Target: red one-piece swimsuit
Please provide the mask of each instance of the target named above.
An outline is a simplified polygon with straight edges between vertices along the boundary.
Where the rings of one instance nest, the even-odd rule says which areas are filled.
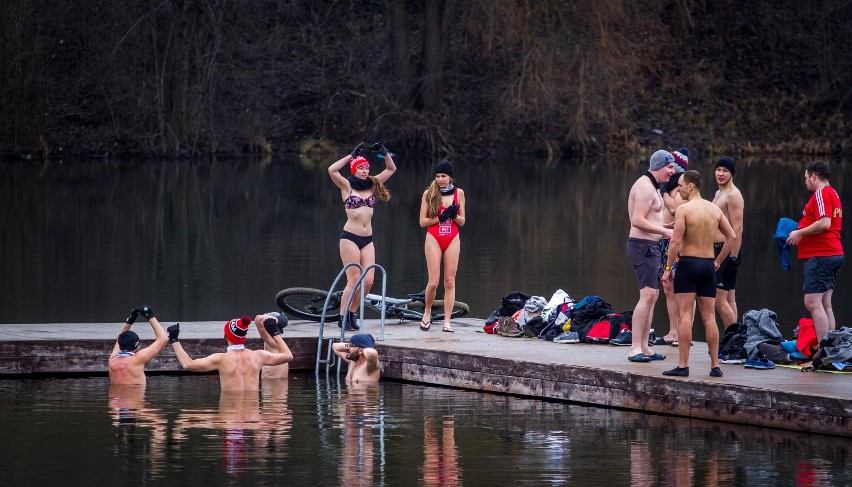
[[[456,237],[459,233],[459,228],[454,219],[448,219],[443,223],[439,222],[428,227],[427,232],[433,236],[438,243],[443,253]],[[457,190],[453,190],[453,204],[458,204]],[[442,204],[438,210],[438,215],[440,215],[446,208]]]

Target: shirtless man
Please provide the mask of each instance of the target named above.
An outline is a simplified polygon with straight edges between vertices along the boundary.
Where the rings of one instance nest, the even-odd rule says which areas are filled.
[[[725,239],[720,255],[728,255],[737,235],[719,207],[700,197],[701,177],[697,171],[689,170],[681,176],[678,187],[682,198],[687,201],[676,209],[674,229],[669,250],[669,255],[662,278],[665,282],[673,279],[671,273],[675,258],[679,254],[678,269],[674,279],[674,291],[680,319],[678,324],[679,346],[679,364],[674,369],[663,371],[663,375],[685,377],[689,375],[689,355],[692,339],[692,304],[697,298],[701,318],[704,324],[711,362],[710,376],[721,377],[722,373],[718,366],[719,332],[715,317],[716,284],[715,273],[719,266],[719,258],[714,259],[714,245],[717,232],[721,232]]]
[[[348,364],[348,370],[346,378],[347,383],[352,384],[368,382],[377,382],[380,377],[380,372],[378,358],[378,352],[374,349],[375,343],[373,336],[369,334],[356,334],[351,336],[348,343],[342,342],[335,343],[331,346],[334,353]]]
[[[255,317],[255,323],[259,326],[266,326],[267,322],[277,327],[280,334],[283,334],[283,329],[288,325],[288,319],[283,313],[277,312],[269,312]],[[288,379],[289,373],[289,363],[273,366],[263,366],[261,374],[261,379]],[[264,339],[264,350],[272,352],[284,352],[279,349],[278,345],[270,335],[268,341]]]
[[[684,201],[681,197],[677,187],[680,176],[688,169],[688,150],[685,146],[671,154],[675,159],[675,174],[671,176],[668,182],[661,185],[661,193],[663,197],[665,208],[663,212],[664,224],[667,228],[673,227],[675,211]],[[663,336],[656,338],[654,345],[676,345],[678,340],[677,325],[679,319],[674,294],[672,282],[663,281],[662,285],[666,301],[667,314],[669,319],[669,331]],[[662,256],[661,266],[664,266],[667,260],[670,240],[665,238],[660,241]],[[676,273],[677,259],[671,272]]]
[[[664,355],[651,352],[648,342],[653,310],[658,297],[660,280],[659,275],[661,257],[660,242],[661,238],[672,238],[672,229],[664,227],[663,216],[664,204],[659,189],[659,184],[668,181],[674,171],[674,158],[668,151],[658,150],[650,158],[649,170],[635,182],[630,191],[628,201],[628,214],[631,226],[626,247],[628,258],[633,266],[641,295],[632,315],[632,341],[628,359],[632,362],[647,362],[666,359]]]
[[[146,385],[146,378],[144,372],[144,366],[160,352],[169,342],[166,334],[149,306],[146,305],[140,308],[134,308],[127,320],[108,360],[109,376],[112,384],[133,384]],[[149,321],[157,339],[152,344],[144,349],[140,349],[140,343],[138,335],[130,329],[140,313]]]
[[[738,311],[735,298],[736,277],[741,260],[740,250],[742,241],[743,227],[744,201],[742,194],[732,181],[736,169],[734,159],[724,155],[716,162],[715,177],[719,187],[714,196],[713,203],[718,205],[733,228],[737,236],[730,250],[730,255],[721,256],[720,254],[725,237],[721,233],[717,233],[714,249],[717,259],[721,263],[716,274],[717,287],[715,308],[721,320],[723,328],[738,321]]]
[[[219,372],[221,391],[254,391],[259,390],[261,370],[263,366],[274,366],[287,363],[293,359],[293,355],[281,337],[277,324],[264,322],[257,324],[257,328],[264,342],[271,340],[278,345],[278,352],[262,350],[249,350],[244,347],[251,319],[247,316],[224,323],[224,332],[228,347],[226,353],[215,353],[200,359],[192,359],[183,348],[179,341],[179,325],[173,325],[168,328],[168,339],[171,343],[175,353],[184,369],[196,372],[207,372],[215,370]]]

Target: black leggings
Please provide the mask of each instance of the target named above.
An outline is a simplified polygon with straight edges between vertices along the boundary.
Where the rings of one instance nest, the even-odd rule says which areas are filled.
[[[345,239],[351,241],[357,245],[359,249],[362,249],[373,242],[372,236],[360,236],[347,231],[343,230],[340,236],[341,240]]]

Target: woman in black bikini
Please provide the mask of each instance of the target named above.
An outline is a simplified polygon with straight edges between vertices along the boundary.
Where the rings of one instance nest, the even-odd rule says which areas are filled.
[[[364,268],[375,263],[375,250],[372,239],[372,227],[371,223],[376,197],[384,201],[390,200],[390,193],[384,184],[397,169],[392,157],[382,142],[378,142],[369,147],[385,160],[385,169],[376,176],[369,176],[369,162],[361,154],[364,147],[363,141],[348,155],[332,164],[328,169],[329,175],[336,186],[340,189],[347,218],[341,234],[339,246],[341,259],[344,265],[353,262],[359,263]],[[347,270],[347,285],[344,291],[341,303],[341,327],[345,321],[346,330],[358,329],[356,312],[359,302],[353,298],[348,311],[343,309],[359,276],[359,271],[353,266]],[[374,273],[372,269],[363,280],[364,291],[368,293],[373,283]],[[348,163],[352,177],[343,177],[339,172]]]

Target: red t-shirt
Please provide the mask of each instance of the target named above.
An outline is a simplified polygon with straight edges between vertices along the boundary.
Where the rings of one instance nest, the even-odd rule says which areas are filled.
[[[842,220],[842,209],[839,197],[834,189],[827,185],[813,193],[803,211],[803,216],[798,225],[798,229],[806,228],[823,217],[829,217],[831,222],[827,230],[818,234],[803,236],[798,245],[798,259],[805,259],[817,256],[835,256],[844,254],[840,239],[840,235]]]

